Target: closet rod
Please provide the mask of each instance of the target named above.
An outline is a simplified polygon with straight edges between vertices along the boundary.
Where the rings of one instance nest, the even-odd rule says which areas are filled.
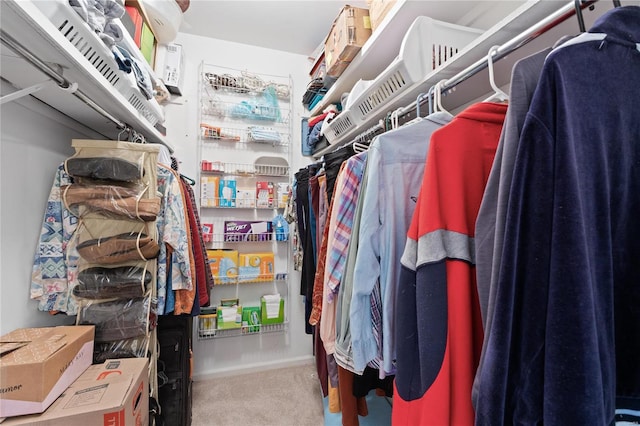
[[[530,27],[517,36],[498,47],[493,55],[493,63],[520,48],[576,14],[575,2],[572,1],[567,4],[536,24]],[[442,92],[449,90],[484,69],[488,67],[488,54],[486,56],[447,80],[443,84],[441,88]],[[583,0],[581,8],[587,8],[599,0]]]
[[[494,63],[498,60],[504,57],[545,33],[566,20],[576,14],[575,2],[571,1],[544,19],[525,30],[515,37],[501,45],[495,51],[493,58]],[[488,54],[484,57],[444,82],[441,88],[442,92],[449,90],[484,69],[488,67]],[[359,141],[371,134],[384,129],[384,127],[381,121],[364,131],[355,136],[350,144]],[[417,101],[398,109],[398,117],[412,112],[417,109]],[[599,0],[582,0],[582,8],[587,8]],[[426,102],[427,98],[426,96],[421,102]]]
[[[9,47],[53,80],[64,90],[70,92],[83,102],[100,114],[115,124],[119,129],[124,130],[128,128],[128,126],[105,110],[96,103],[81,91],[77,87],[76,83],[71,83],[64,77],[47,64],[35,56],[25,48],[16,40],[2,29],[0,29],[0,40]]]

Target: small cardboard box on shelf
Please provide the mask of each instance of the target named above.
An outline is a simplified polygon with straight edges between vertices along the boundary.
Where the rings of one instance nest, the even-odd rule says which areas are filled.
[[[397,2],[397,0],[367,0],[367,4],[369,8],[369,12],[371,27],[372,32],[375,32],[378,27],[388,13]]]
[[[217,250],[207,250],[207,253],[212,274],[214,278],[214,285],[229,284],[237,282],[238,276],[238,250],[219,249]]]
[[[371,26],[368,9],[355,7],[346,5],[335,20],[325,41],[325,58],[327,74],[328,76],[337,78],[341,75],[371,35]]]

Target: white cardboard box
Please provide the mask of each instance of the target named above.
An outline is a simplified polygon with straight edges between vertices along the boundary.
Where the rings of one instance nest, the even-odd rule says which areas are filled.
[[[175,95],[181,96],[183,83],[184,69],[183,51],[182,46],[178,44],[171,43],[166,46],[165,63],[162,75],[163,75],[163,80],[169,92]]]

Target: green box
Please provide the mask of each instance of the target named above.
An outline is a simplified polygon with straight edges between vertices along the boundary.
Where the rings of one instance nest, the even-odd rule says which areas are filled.
[[[154,67],[155,39],[153,33],[149,27],[143,22],[142,29],[140,49],[144,57],[150,66]]]
[[[242,307],[238,305],[239,306],[224,307],[220,305],[217,309],[217,329],[229,329],[240,328],[242,324]]]
[[[260,307],[256,306],[249,306],[247,307],[243,307],[242,316],[242,326],[244,327],[243,331],[250,333],[260,332],[260,325],[261,311]]]
[[[261,320],[262,324],[276,324],[284,322],[284,299],[280,299],[279,307],[278,311],[278,315],[273,317],[269,317],[267,310],[266,301],[263,296],[261,299]]]

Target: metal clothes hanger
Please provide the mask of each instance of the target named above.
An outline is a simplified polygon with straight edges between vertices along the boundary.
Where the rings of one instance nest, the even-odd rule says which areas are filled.
[[[489,82],[494,92],[491,96],[483,102],[495,101],[502,102],[508,101],[509,98],[507,94],[499,88],[495,82],[494,78],[493,57],[494,54],[497,53],[499,46],[496,45],[491,47],[487,55],[488,66],[489,76]]]

